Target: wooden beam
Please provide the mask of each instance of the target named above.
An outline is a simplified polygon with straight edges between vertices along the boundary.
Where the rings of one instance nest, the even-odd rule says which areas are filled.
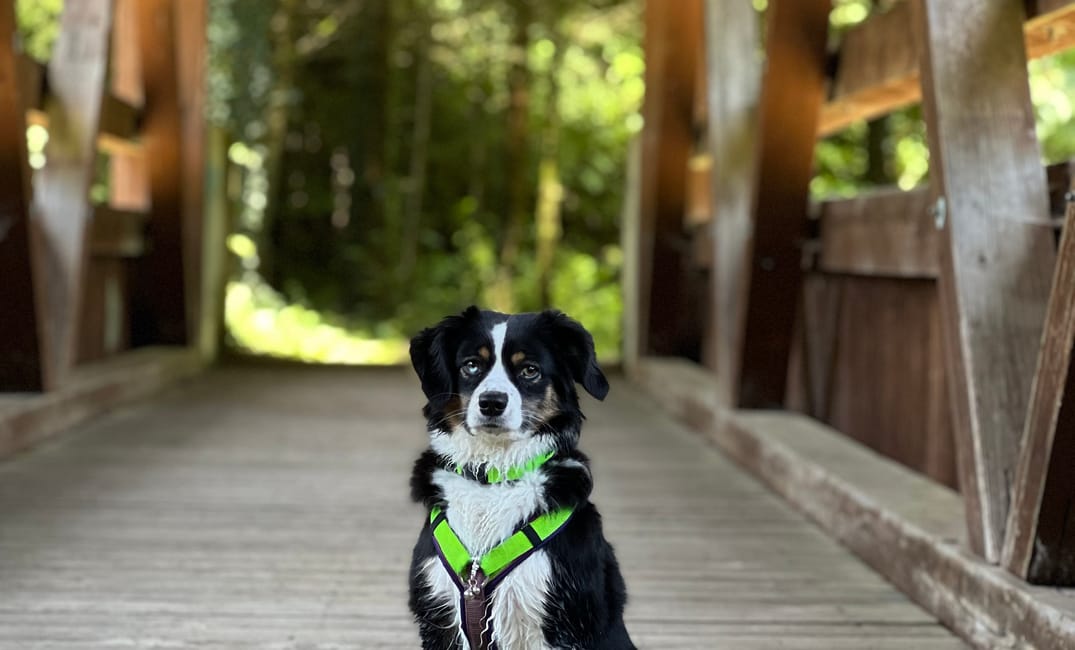
[[[1013,573],[1034,583],[1067,586],[1075,586],[1075,524],[1070,515],[1075,503],[1075,389],[1075,365],[1071,364],[1075,335],[1075,200],[1068,204],[1065,229],[1061,241],[1046,320],[1015,479],[1003,555],[1003,564]]]
[[[37,391],[45,387],[39,337],[37,303],[35,299],[31,232],[29,214],[31,197],[30,176],[26,147],[25,94],[28,85],[20,67],[20,56],[14,49],[16,28],[13,0],[0,0],[0,169],[4,170],[0,177],[0,301],[0,391]]]
[[[44,65],[24,53],[16,53],[16,60],[19,92],[24,110],[41,110],[43,106],[43,99],[45,88],[46,69]]]
[[[818,130],[819,137],[830,135],[859,120],[872,119],[921,100],[921,89],[918,65],[919,53],[917,42],[907,36],[913,32],[909,2],[898,2],[888,12],[875,15],[847,32],[839,56],[839,67],[833,85],[832,96],[823,108]],[[1068,0],[1030,0],[1031,18],[1024,23],[1026,58],[1033,59],[1044,57],[1075,45],[1075,3]]]
[[[924,188],[907,192],[891,189],[870,192],[854,198],[824,202],[821,208],[819,269],[826,272],[909,278],[932,278],[938,275],[938,229],[929,209],[930,193]]]
[[[703,247],[699,263],[711,265],[708,328],[703,347],[704,363],[717,373],[721,403],[732,407],[738,398],[738,380],[745,313],[746,290],[750,271],[750,248],[752,236],[752,210],[758,153],[758,130],[757,113],[760,100],[762,71],[756,55],[760,44],[759,19],[751,3],[744,0],[709,0],[705,13],[709,151],[710,155],[710,213],[721,215],[710,221],[708,238],[699,234]]]
[[[181,139],[182,129],[178,90],[175,3],[171,0],[137,0],[138,40],[141,57],[144,94],[143,137],[149,174],[152,215],[147,229],[152,253],[143,258],[134,277],[132,335],[132,344],[138,346],[153,344],[185,344],[188,336],[185,280],[183,260],[183,172]]]
[[[144,255],[146,251],[145,240],[145,229],[150,216],[148,213],[116,209],[106,205],[97,205],[94,211],[94,217],[90,237],[90,251],[93,256],[104,257],[134,258]]]
[[[1024,20],[1022,4],[1003,0],[951,0],[944,2],[915,0],[913,30],[921,41],[925,114],[931,155],[931,179],[934,195],[945,200],[945,226],[942,232],[939,287],[961,488],[966,501],[968,530],[972,548],[994,562],[999,561],[1014,473],[1055,257],[1052,230],[1044,226],[1048,213],[1045,175],[1041,168],[1029,92],[1022,29]]]
[[[919,55],[914,39],[909,38],[911,27],[911,15],[909,2],[900,2],[884,13],[876,14],[846,33],[839,52],[839,64],[832,88],[832,98],[824,104],[819,122],[819,137],[829,135],[859,120],[879,116],[920,100],[921,94],[919,79]]]
[[[682,354],[686,346],[684,330],[689,301],[685,272],[686,267],[682,221],[686,206],[686,173],[693,142],[694,91],[698,50],[701,46],[701,0],[683,0],[675,3],[647,2],[645,11],[646,29],[645,43],[647,62],[644,107],[645,127],[642,134],[642,152],[639,257],[639,313],[642,320],[638,334],[642,353]]]
[[[216,329],[205,324],[202,312],[203,275],[208,267],[204,242],[206,227],[206,181],[208,136],[205,110],[207,86],[206,77],[207,64],[206,60],[208,11],[207,0],[181,0],[182,11],[177,12],[177,69],[182,138],[182,177],[183,241],[185,292],[187,299],[187,322],[192,324],[191,341],[204,345],[203,339]],[[221,239],[216,245],[223,247],[224,243]]]
[[[717,264],[730,269],[719,282],[731,288],[732,297],[740,286],[747,286],[746,299],[729,297],[718,287],[718,309],[730,309],[728,330],[719,333],[723,344],[718,353],[718,365],[723,354],[731,356],[719,380],[732,383],[726,396],[742,407],[781,407],[784,401],[789,353],[802,273],[800,245],[805,233],[809,183],[812,175],[817,123],[824,94],[826,46],[830,0],[773,0],[768,9],[766,72],[762,83],[757,167],[752,189],[753,223],[736,222],[737,233],[727,237],[723,228],[718,234]],[[727,350],[742,340],[740,359]],[[745,302],[745,320],[739,315]]]
[[[93,178],[97,135],[105,93],[112,8],[112,0],[83,0],[66,5],[61,17],[59,33],[48,69],[49,93],[45,101],[51,135],[46,151],[49,163],[35,175],[36,230],[41,236],[43,255],[36,269],[47,292],[44,323],[48,374],[52,386],[61,383],[74,365],[83,274],[86,266],[86,232],[92,209],[88,200],[88,191]]]

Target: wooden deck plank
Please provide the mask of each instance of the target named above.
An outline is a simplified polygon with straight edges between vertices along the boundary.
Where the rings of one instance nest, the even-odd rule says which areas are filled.
[[[416,383],[402,370],[226,368],[204,376],[143,406],[131,407],[0,466],[0,647],[38,650],[165,646],[172,648],[414,648],[418,640],[406,609],[406,567],[421,515],[406,495],[410,464],[425,442]],[[593,457],[598,488],[594,496],[625,571],[631,597],[627,623],[641,648],[958,648],[963,646],[942,627],[769,492],[621,381],[605,404],[588,403],[583,446]]]

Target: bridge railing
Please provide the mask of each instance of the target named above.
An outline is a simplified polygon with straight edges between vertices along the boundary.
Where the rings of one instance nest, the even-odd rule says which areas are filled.
[[[1070,164],[1042,168],[1029,93],[1027,61],[1075,46],[1075,3],[1059,1],[911,0],[896,2],[848,31],[833,50],[828,0],[769,0],[763,27],[750,2],[649,3],[647,11],[647,94],[638,177],[639,204],[629,237],[636,243],[627,320],[639,330],[627,342],[626,360],[669,355],[696,359],[716,378],[716,399],[722,409],[783,408],[801,411],[962,493],[970,546],[978,555],[1036,583],[1075,583],[1075,540],[1066,516],[1075,499],[1075,421],[1069,407],[1075,372],[1070,363],[1075,319],[1069,301],[1075,231],[1057,247],[1067,192],[1074,188]],[[859,120],[876,118],[916,102],[922,102],[930,155],[929,186],[907,191],[888,187],[852,198],[810,204],[809,195],[817,140]]]

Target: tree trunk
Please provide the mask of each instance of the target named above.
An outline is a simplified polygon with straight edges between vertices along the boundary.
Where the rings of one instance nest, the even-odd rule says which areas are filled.
[[[497,275],[489,296],[492,307],[505,311],[514,311],[514,294],[513,277],[522,241],[523,229],[526,222],[529,202],[527,189],[529,181],[529,110],[530,76],[527,58],[529,41],[528,32],[532,14],[530,3],[523,0],[515,4],[512,46],[513,59],[508,81],[509,93],[508,126],[506,149],[507,212],[503,230]]]

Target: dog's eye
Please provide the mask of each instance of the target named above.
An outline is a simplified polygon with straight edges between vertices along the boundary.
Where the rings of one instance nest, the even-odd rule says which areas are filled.
[[[535,380],[541,375],[540,370],[535,364],[525,364],[520,371],[520,375],[523,379],[530,380]]]
[[[461,373],[465,376],[472,377],[477,376],[481,371],[481,367],[476,360],[466,360],[460,368]]]

